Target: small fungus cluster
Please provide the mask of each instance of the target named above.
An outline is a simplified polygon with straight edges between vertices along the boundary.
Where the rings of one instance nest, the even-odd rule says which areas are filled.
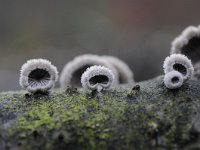
[[[164,80],[164,82],[167,88],[171,89],[175,89],[181,87],[183,83],[192,77],[194,69],[193,70],[193,66],[190,60],[184,55],[180,54],[173,54],[171,55],[165,59],[164,64],[163,66],[165,75]]]
[[[182,33],[173,40],[171,45],[171,49],[170,53],[173,54],[182,54],[188,57],[191,61],[194,67],[194,74],[192,75],[192,79],[197,80],[200,78],[200,66],[199,68],[200,60],[200,26],[190,26],[188,27],[182,31]]]
[[[85,90],[90,91],[96,90],[98,91],[110,89],[107,87],[113,86],[124,83],[133,83],[134,81],[133,77],[133,73],[127,64],[121,60],[115,57],[111,56],[101,56],[89,54],[84,54],[86,55],[81,55],[76,57],[71,61],[66,64],[61,73],[60,82],[61,88],[65,89],[70,86],[78,87],[82,86]],[[98,86],[92,86],[90,82],[85,82],[90,80],[94,81],[98,83]],[[100,82],[105,82],[105,79],[108,79],[108,85],[105,86],[105,84]]]
[[[81,55],[76,57],[71,61],[67,63],[64,67],[60,77],[60,85],[63,90],[69,87],[83,87],[87,91],[93,91],[95,90],[99,92],[103,90],[108,90],[113,86],[122,83],[130,83],[134,82],[133,78],[133,74],[131,70],[127,64],[121,60],[115,57],[111,56],[101,56],[89,54],[84,54],[86,55]],[[43,59],[31,59],[24,64],[21,69],[20,76],[20,83],[21,87],[26,89],[30,94],[37,94],[39,93],[48,94],[55,84],[58,79],[58,72],[56,66],[52,65],[50,61]]]
[[[121,60],[113,56],[108,56],[106,55],[102,56],[90,54],[84,54],[76,57],[65,65],[61,73],[60,78],[60,85],[63,90],[69,87],[83,87],[87,91],[100,91],[109,89],[113,86],[120,84],[130,83],[134,83],[134,77],[133,73],[127,64]],[[171,89],[175,89],[181,87],[186,80],[192,79],[199,80],[200,78],[200,26],[197,27],[193,26],[189,26],[177,37],[172,41],[170,55],[165,59],[163,67],[165,75],[164,78],[164,83],[167,88]],[[58,79],[58,72],[56,67],[52,65],[50,61],[43,59],[33,59],[28,61],[22,66],[20,76],[20,83],[21,87],[26,89],[30,94],[44,93],[49,94]]]
[[[190,26],[183,30],[181,34],[172,41],[170,54],[172,55],[168,57],[167,57],[164,63],[164,69],[165,75],[164,82],[167,88],[174,89],[180,87],[184,82],[185,81],[189,79],[199,80],[200,78],[200,26],[194,27],[196,26]],[[176,71],[176,73],[171,73],[172,71]],[[180,75],[182,75],[183,80],[182,80]]]

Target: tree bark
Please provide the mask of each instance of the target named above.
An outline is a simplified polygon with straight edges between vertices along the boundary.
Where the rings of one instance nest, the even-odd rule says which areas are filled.
[[[83,90],[69,89],[65,91],[56,91],[50,95],[42,96],[30,96],[23,91],[17,92],[5,92],[0,94],[0,149],[13,149],[22,150],[35,149],[82,150],[90,150],[97,149],[102,150],[106,149],[127,150],[133,149],[138,150],[155,149],[159,150],[172,149],[200,149],[199,139],[200,131],[200,81],[189,81],[180,88],[175,90],[170,90],[165,87],[163,83],[163,77],[159,77],[151,80],[138,83],[135,85],[124,85],[103,93],[94,93],[86,94]]]

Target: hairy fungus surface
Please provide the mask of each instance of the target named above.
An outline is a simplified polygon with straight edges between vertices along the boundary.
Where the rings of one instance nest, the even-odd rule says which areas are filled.
[[[172,71],[170,72],[166,74],[165,73],[164,82],[165,86],[170,89],[175,89],[180,88],[183,84],[183,76],[177,71]]]
[[[115,77],[113,73],[110,69],[103,66],[92,66],[85,71],[81,77],[81,81],[82,85],[85,90],[90,91],[97,90],[99,93],[102,90],[107,90],[111,88],[113,86]]]
[[[183,79],[186,80],[190,79],[193,76],[194,68],[192,64],[191,60],[188,59],[185,55],[179,54],[173,54],[169,56],[165,59],[163,66],[165,74],[168,74],[169,72],[176,71],[180,72],[183,76]]]
[[[55,83],[56,82],[58,78],[58,74],[57,69],[54,65],[52,65],[50,61],[43,59],[33,59],[31,60],[30,60],[22,66],[20,76],[20,83],[21,87],[25,88],[28,92],[32,93],[36,93],[41,92],[48,93],[50,89],[54,87]]]
[[[171,52],[171,54],[178,53],[180,53],[185,55],[194,63],[200,61],[200,27],[190,26],[188,27],[182,31],[182,33],[172,41]]]
[[[115,84],[117,84],[119,83],[118,72],[114,66],[107,61],[101,58],[100,56],[96,55],[88,54],[84,54],[86,55],[81,55],[76,57],[71,61],[66,64],[62,71],[60,78],[60,82],[61,88],[65,89],[70,86],[73,87],[81,87],[81,77],[82,75],[86,70],[88,68],[95,65],[99,65],[104,66],[112,70],[115,75]]]

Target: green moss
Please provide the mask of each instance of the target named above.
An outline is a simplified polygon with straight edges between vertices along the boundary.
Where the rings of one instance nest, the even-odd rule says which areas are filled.
[[[56,128],[55,127],[55,123],[53,119],[50,115],[50,109],[51,105],[44,103],[44,104],[37,106],[39,107],[34,107],[26,114],[22,117],[19,117],[17,120],[20,129],[26,129],[33,130],[43,126],[45,126],[50,129]]]

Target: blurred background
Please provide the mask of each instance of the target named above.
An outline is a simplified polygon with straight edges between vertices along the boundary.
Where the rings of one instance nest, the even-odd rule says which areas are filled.
[[[19,78],[19,70],[21,66],[27,60],[33,58],[45,58],[51,60],[53,64],[57,66],[60,73],[65,64],[76,56],[81,54],[88,53],[104,55],[114,55],[125,61],[131,67],[134,72],[136,81],[140,81],[149,79],[164,73],[162,67],[164,59],[169,53],[171,42],[183,29],[189,25],[198,25],[200,22],[200,1],[198,0],[133,0],[64,0],[21,0],[17,1],[7,0],[0,0],[0,87],[0,91],[12,90],[16,90],[20,89],[18,82]]]

